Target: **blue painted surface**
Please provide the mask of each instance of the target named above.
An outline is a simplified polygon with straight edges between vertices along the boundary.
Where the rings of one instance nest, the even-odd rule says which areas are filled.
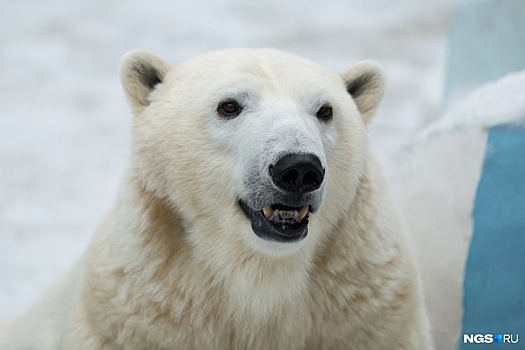
[[[468,259],[464,284],[464,313],[463,328],[459,342],[460,349],[525,349],[525,120],[520,124],[509,124],[493,127],[489,132],[483,170],[475,202],[474,217],[474,230]],[[520,335],[518,344],[493,343],[489,344],[463,344],[463,334],[509,333]]]
[[[459,349],[525,349],[525,122],[521,124],[496,126],[489,130],[486,153],[481,177],[476,196],[473,216],[474,228],[465,270],[464,291],[464,317],[458,345]],[[525,69],[525,0],[459,0],[449,42],[449,60],[446,75],[444,104],[445,108],[452,102],[484,84],[500,78],[509,73]],[[491,344],[463,344],[463,334],[491,334],[495,336],[504,333],[520,335],[518,346],[495,342],[499,337]]]

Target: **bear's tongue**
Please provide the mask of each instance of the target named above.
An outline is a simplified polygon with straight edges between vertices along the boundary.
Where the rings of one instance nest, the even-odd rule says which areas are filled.
[[[299,225],[305,217],[309,208],[308,204],[300,208],[296,208],[274,205],[275,209],[271,206],[266,207],[262,210],[265,217],[271,224],[275,226],[279,226],[284,229],[287,228],[293,228]],[[282,209],[276,208],[278,207]]]

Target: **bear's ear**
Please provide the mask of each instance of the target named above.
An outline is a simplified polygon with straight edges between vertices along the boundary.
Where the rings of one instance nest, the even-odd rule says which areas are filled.
[[[384,93],[385,79],[384,72],[382,66],[376,62],[372,61],[363,61],[354,65],[346,71],[341,74],[346,86],[348,93],[352,96],[363,119],[366,124],[371,119],[378,107]]]
[[[162,83],[166,75],[170,68],[170,65],[156,55],[148,51],[147,50],[134,50],[126,54],[122,59],[120,66],[120,74],[121,82],[133,111],[135,115],[139,115],[150,102],[148,97],[153,90],[158,84]]]

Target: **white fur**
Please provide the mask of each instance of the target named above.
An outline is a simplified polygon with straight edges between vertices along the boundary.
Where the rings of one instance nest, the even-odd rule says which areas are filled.
[[[210,53],[173,67],[148,51],[134,51],[124,58],[121,69],[122,82],[134,113],[132,159],[113,209],[105,218],[83,259],[39,304],[16,324],[4,349],[127,349],[431,349],[425,312],[421,298],[419,280],[408,241],[390,203],[381,171],[368,145],[366,126],[382,97],[384,82],[381,68],[373,62],[362,62],[340,75],[298,57],[278,51],[266,50],[229,50]],[[246,196],[254,206],[264,205],[276,195],[265,167],[287,152],[316,154],[326,169],[324,182],[311,198],[320,206],[310,217],[309,234],[303,241],[290,244],[264,241],[256,236],[237,202]],[[216,113],[219,102],[233,98],[242,103],[244,109],[240,116],[226,121]],[[316,118],[316,111],[327,102],[333,107],[334,119],[326,124]],[[352,85],[353,97],[346,91]]]

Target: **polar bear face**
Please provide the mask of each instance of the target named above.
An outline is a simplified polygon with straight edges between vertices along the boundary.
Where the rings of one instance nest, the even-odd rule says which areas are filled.
[[[328,237],[340,218],[351,205],[368,156],[366,124],[374,112],[382,96],[384,82],[381,68],[373,62],[361,62],[340,75],[304,59],[275,50],[249,50],[237,49],[214,52],[172,67],[153,54],[145,51],[133,51],[123,59],[121,70],[122,82],[134,113],[132,167],[142,185],[159,198],[167,199],[179,216],[189,239],[194,245],[221,244],[226,241],[267,253],[295,252],[304,245],[312,247]]]

